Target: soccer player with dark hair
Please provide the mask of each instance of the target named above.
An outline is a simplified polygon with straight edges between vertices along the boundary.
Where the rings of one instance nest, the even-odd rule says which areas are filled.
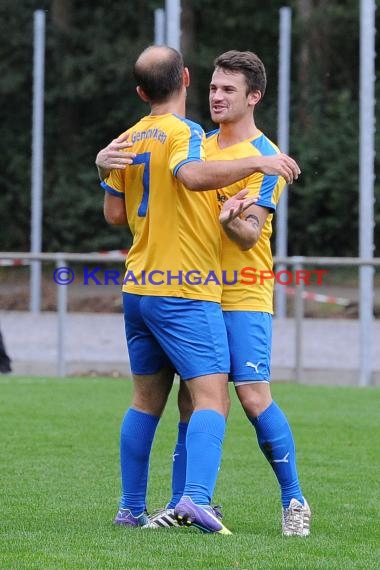
[[[272,232],[272,217],[285,182],[282,177],[256,173],[240,181],[217,190],[222,231],[222,268],[224,276],[222,296],[222,308],[227,331],[231,360],[230,380],[234,383],[239,400],[256,433],[259,445],[275,474],[281,491],[282,513],[282,531],[285,536],[307,536],[310,531],[311,511],[301,489],[297,472],[294,438],[286,416],[271,396],[270,383],[270,367],[272,338],[273,278],[260,279],[260,275],[270,276],[273,266],[270,239]],[[230,160],[248,156],[274,156],[280,151],[255,125],[254,110],[262,98],[266,88],[266,73],[262,61],[252,52],[229,51],[216,58],[214,71],[210,84],[209,100],[212,120],[219,125],[218,129],[208,134],[205,147],[207,160]],[[156,513],[150,520],[156,526],[173,525],[174,509],[182,494],[186,459],[186,436],[189,403],[186,388],[180,385],[179,406],[181,413],[177,443],[173,458],[173,495],[166,508]],[[243,211],[242,203],[248,196],[259,197],[257,202]]]

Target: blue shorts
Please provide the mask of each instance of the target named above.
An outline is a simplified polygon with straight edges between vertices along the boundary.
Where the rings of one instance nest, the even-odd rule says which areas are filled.
[[[272,335],[272,316],[270,313],[249,311],[224,311],[223,314],[226,326],[230,351],[231,365],[231,370],[229,380],[234,382],[235,386],[241,383],[264,382],[270,382],[270,376]]]
[[[226,329],[220,305],[214,302],[173,297],[143,296],[123,292],[124,319],[131,369],[134,374],[147,375],[156,373],[165,366],[172,366],[184,380],[210,374],[229,374],[230,364]]]

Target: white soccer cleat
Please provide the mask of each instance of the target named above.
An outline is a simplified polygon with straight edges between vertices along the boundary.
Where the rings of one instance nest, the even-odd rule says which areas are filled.
[[[304,537],[310,535],[311,510],[305,498],[303,506],[297,499],[293,498],[290,503],[288,508],[282,510],[282,532],[284,536],[299,536]]]
[[[156,511],[149,516],[149,523],[145,524],[143,528],[161,528],[178,527],[180,526],[175,517],[174,513],[174,509],[167,508],[163,508]]]

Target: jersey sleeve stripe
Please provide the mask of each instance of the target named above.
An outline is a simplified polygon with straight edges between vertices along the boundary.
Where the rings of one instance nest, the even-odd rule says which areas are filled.
[[[107,184],[106,182],[102,181],[101,180],[100,184],[103,189],[107,192],[112,195],[120,198],[124,198],[125,196],[126,195],[122,192],[116,190],[112,187]]]
[[[188,158],[189,159],[182,160],[175,168],[173,172],[174,176],[176,176],[178,171],[183,165],[188,163],[191,162],[204,162],[200,159]]]
[[[266,207],[270,209],[273,213],[276,209],[276,204],[273,198],[276,187],[279,181],[279,176],[274,176],[264,175],[262,182],[260,186],[259,191],[260,199],[256,203],[256,205]]]
[[[251,141],[252,146],[253,146],[259,151],[261,155],[266,156],[271,156],[279,153],[279,151],[269,140],[263,133],[260,137]]]

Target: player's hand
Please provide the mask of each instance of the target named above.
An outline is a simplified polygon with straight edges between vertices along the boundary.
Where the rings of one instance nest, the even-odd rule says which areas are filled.
[[[294,180],[297,180],[301,172],[300,168],[296,161],[289,156],[283,153],[278,153],[280,154],[269,156],[260,156],[260,163],[258,167],[258,170],[267,175],[271,175],[282,176],[288,184],[292,184]]]
[[[248,208],[257,202],[260,196],[251,197],[247,198],[246,197],[250,189],[243,189],[227,200],[224,203],[221,209],[219,217],[220,223],[223,225],[227,225],[231,222],[237,218]]]
[[[128,142],[129,133],[126,132],[110,142],[104,149],[100,150],[97,155],[95,163],[99,170],[100,168],[103,172],[107,171],[108,173],[113,169],[124,169],[132,163],[137,153],[129,152],[125,150],[133,146],[132,142]]]

